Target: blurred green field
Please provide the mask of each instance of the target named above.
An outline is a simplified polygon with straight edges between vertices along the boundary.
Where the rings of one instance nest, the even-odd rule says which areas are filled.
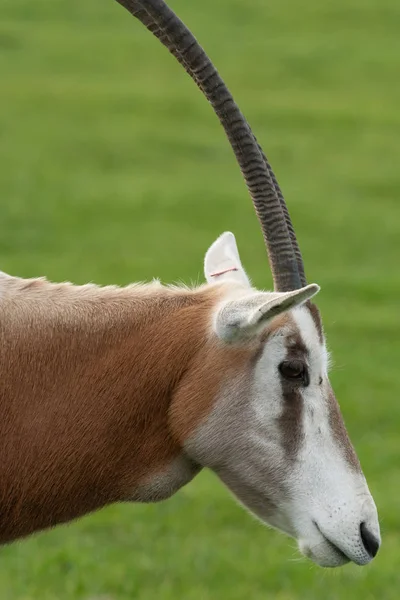
[[[170,0],[172,6],[207,49],[250,122],[271,161],[287,199],[305,259],[309,278],[323,287],[318,299],[334,361],[331,378],[381,516],[383,546],[375,561],[367,567],[348,566],[336,572],[323,570],[300,558],[293,541],[262,526],[240,508],[211,474],[203,473],[169,502],[153,506],[118,506],[0,550],[0,598],[7,600],[173,600],[244,599],[306,600],[398,599],[400,580],[400,519],[399,400],[400,320],[399,316],[400,178],[400,3],[396,0],[306,0],[300,4],[295,0]],[[49,279],[123,284],[156,276],[165,281],[201,281],[203,256],[210,242],[225,229],[235,231],[244,263],[255,284],[263,288],[271,285],[263,244],[251,203],[223,131],[196,87],[161,45],[116,3],[109,0],[35,0],[2,0],[0,11],[0,181],[1,212],[0,269],[21,276],[47,275]]]

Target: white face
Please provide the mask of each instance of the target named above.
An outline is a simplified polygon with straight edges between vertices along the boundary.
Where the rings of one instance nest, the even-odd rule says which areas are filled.
[[[218,400],[213,411],[189,445],[191,455],[214,471],[242,503],[262,520],[297,539],[301,552],[322,566],[338,566],[350,560],[362,566],[371,560],[380,542],[379,526],[376,508],[355,454],[346,433],[340,413],[329,383],[327,371],[327,352],[319,337],[317,328],[307,306],[291,310],[283,327],[276,330],[267,338],[249,377],[232,381]],[[304,376],[292,379],[285,378],[300,370],[303,364]],[[285,361],[291,361],[289,368]]]
[[[352,561],[360,565],[367,564],[377,552],[380,542],[380,533],[377,511],[357,458],[349,439],[328,378],[328,358],[317,309],[299,299],[303,292],[299,292],[294,308],[286,310],[285,294],[262,294],[252,291],[248,296],[229,303],[217,311],[213,326],[217,336],[230,342],[241,336],[243,340],[256,338],[260,343],[248,372],[224,382],[223,391],[218,397],[212,412],[187,445],[188,453],[201,464],[212,469],[243,504],[263,521],[295,538],[302,553],[320,565],[334,567]],[[282,298],[280,316],[268,319],[268,314],[277,315],[277,296]],[[259,329],[255,328],[255,313],[259,322]]]

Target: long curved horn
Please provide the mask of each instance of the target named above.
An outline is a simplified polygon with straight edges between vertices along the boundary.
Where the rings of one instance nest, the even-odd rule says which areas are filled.
[[[307,283],[303,260],[299,245],[295,233],[288,209],[282,192],[271,166],[261,147],[253,134],[255,140],[263,157],[270,176],[275,188],[276,193],[279,199],[291,241],[293,250],[296,258],[297,266],[302,287],[307,285]]]
[[[173,47],[168,37],[158,26],[152,17],[143,8],[139,0],[124,0],[120,3],[129,8],[130,12],[135,13],[137,18],[146,26],[149,31],[163,43],[177,59],[178,61],[185,69],[204,94],[204,92],[201,81],[198,80],[196,73],[193,72],[178,49]],[[271,166],[260,145],[258,144],[259,149],[262,155],[280,201],[282,210],[284,215],[296,260],[301,283],[302,287],[307,284],[302,256],[286,204],[281,190]],[[255,141],[258,142],[253,134]]]
[[[262,230],[268,251],[275,289],[279,291],[287,291],[301,287],[306,283],[300,253],[284,200],[272,171],[248,124],[233,99],[229,91],[208,57],[192,34],[163,0],[116,0],[144,24],[160,40],[185,68],[203,92],[211,104],[225,130],[238,162],[250,193]]]

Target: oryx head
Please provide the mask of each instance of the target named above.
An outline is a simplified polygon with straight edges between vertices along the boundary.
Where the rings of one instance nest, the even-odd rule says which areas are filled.
[[[226,281],[229,290],[214,311],[212,324],[214,337],[220,353],[241,352],[249,358],[245,372],[231,370],[218,391],[213,409],[185,445],[187,453],[197,462],[214,470],[241,502],[264,521],[296,538],[303,553],[320,565],[337,566],[352,561],[360,565],[366,564],[375,556],[380,544],[380,532],[376,508],[344,424],[328,375],[328,356],[319,311],[310,299],[320,290],[316,284],[307,285],[302,258],[284,199],[271,168],[246,121],[210,60],[186,27],[161,0],[117,0],[150,29],[179,61],[194,80],[212,105],[230,141],[253,201],[267,247],[274,283],[274,292],[260,292],[253,289],[242,266],[233,234],[225,234],[212,245],[206,255],[205,274],[209,283]]]

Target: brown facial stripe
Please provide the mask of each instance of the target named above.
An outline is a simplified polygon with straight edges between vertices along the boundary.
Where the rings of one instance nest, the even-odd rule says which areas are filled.
[[[307,360],[306,359],[308,356],[309,352],[301,337],[300,333],[301,332],[297,331],[291,335],[287,335],[287,341],[286,345],[288,352],[288,359],[294,358]]]
[[[301,393],[298,387],[294,386],[286,381],[282,381],[282,393],[284,401],[284,406],[283,411],[278,420],[286,456],[289,460],[294,460],[300,447],[303,434],[302,420],[303,408],[303,401]]]
[[[331,387],[329,387],[327,398],[328,409],[329,413],[329,422],[332,433],[349,466],[357,472],[361,472],[361,465],[349,438],[338,403]]]
[[[284,401],[284,408],[282,414],[279,418],[279,424],[282,436],[284,446],[287,457],[292,460],[295,458],[301,443],[303,433],[302,428],[302,421],[303,401],[299,387],[281,378],[282,394]],[[263,333],[260,338],[260,345],[253,357],[252,364],[255,366],[262,354],[265,345],[272,336],[280,330],[285,330],[291,332],[286,338],[286,343],[287,351],[286,360],[292,358],[302,359],[306,360],[308,353],[307,347],[304,343],[297,325],[288,312],[282,314],[273,319],[270,325]]]
[[[303,437],[302,417],[303,409],[303,400],[299,386],[292,382],[290,382],[282,377],[281,379],[282,393],[284,401],[284,406],[282,414],[279,419],[279,423],[282,435],[283,443],[287,458],[295,459]],[[306,361],[308,354],[307,348],[295,323],[293,323],[294,332],[286,338],[287,354],[285,360],[289,360],[293,358],[300,359]]]

